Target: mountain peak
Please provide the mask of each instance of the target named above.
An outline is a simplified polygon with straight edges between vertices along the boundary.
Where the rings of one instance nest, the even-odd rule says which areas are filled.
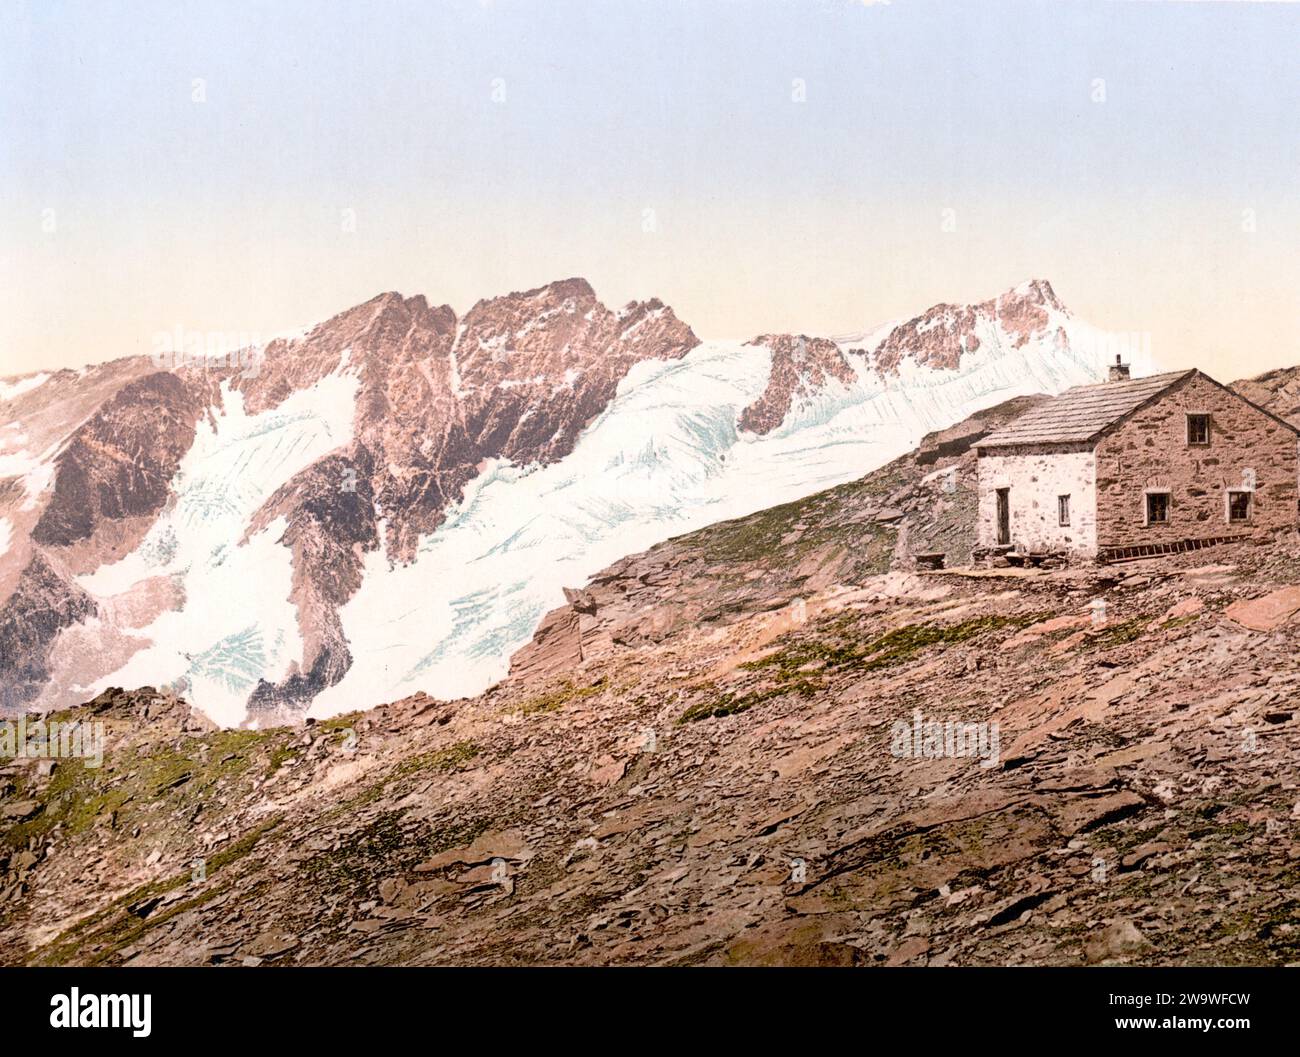
[[[1049,282],[1043,279],[1030,279],[987,301],[971,305],[937,304],[919,316],[894,328],[877,349],[875,362],[878,370],[896,372],[901,361],[906,357],[918,364],[945,369],[956,369],[963,355],[978,351],[991,326],[1001,332],[1013,348],[1020,348],[1054,327],[1052,312],[1068,314]]]
[[[1058,297],[1049,281],[1045,279],[1033,278],[1019,284],[996,299],[999,303],[1009,301],[1025,301],[1064,312],[1068,311]]]
[[[586,279],[581,277],[571,277],[566,279],[556,280],[534,289],[520,293],[513,293],[507,296],[512,298],[559,299],[595,300],[597,295],[594,289]]]

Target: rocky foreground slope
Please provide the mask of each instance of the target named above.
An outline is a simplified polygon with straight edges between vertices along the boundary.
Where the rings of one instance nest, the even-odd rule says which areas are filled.
[[[982,427],[968,423],[857,483],[672,541],[606,571],[550,618],[508,681],[477,698],[448,704],[421,695],[319,724],[261,731],[212,729],[180,700],[154,691],[112,692],[66,715],[104,723],[108,748],[102,767],[20,760],[0,770],[0,960],[36,964],[872,964],[1287,963],[1300,961],[1300,768],[1294,655],[1300,619],[1300,539],[1228,547],[1119,567],[918,573],[895,567],[904,550],[969,548],[970,440]],[[965,755],[937,755],[927,722],[974,723]]]

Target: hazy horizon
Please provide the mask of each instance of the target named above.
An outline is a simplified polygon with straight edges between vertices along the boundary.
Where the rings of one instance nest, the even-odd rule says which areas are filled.
[[[581,275],[608,305],[659,296],[704,339],[788,332],[843,334],[918,315],[933,304],[981,302],[1030,278],[1046,279],[1075,316],[1107,331],[1145,334],[1161,367],[1199,366],[1226,381],[1300,361],[1298,273],[1300,150],[1293,54],[1300,9],[1286,3],[1093,3],[776,2],[480,3],[370,5],[138,3],[7,3],[0,10],[0,151],[0,278],[9,294],[0,326],[0,376],[148,353],[155,334],[176,329],[269,336],[318,322],[389,289],[466,310],[478,300]]]

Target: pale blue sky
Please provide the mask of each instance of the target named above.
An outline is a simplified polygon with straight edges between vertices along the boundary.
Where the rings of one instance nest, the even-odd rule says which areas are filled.
[[[4,3],[0,7],[0,269],[8,306],[0,321],[0,374],[148,350],[152,333],[174,327],[266,333],[314,321],[388,288],[466,309],[479,297],[584,274],[608,303],[660,295],[703,335],[746,337],[773,329],[838,333],[919,311],[937,300],[979,300],[1030,276],[1050,278],[1067,304],[1099,326],[1151,332],[1153,353],[1169,365],[1198,362],[1227,377],[1300,360],[1300,193],[1300,7],[1292,4],[1037,2],[642,2],[146,2]],[[942,231],[943,209],[953,209],[957,231]],[[204,80],[205,102],[192,101],[194,78]],[[356,231],[344,230],[343,210],[355,210]],[[793,99],[796,77],[806,84],[806,102]]]

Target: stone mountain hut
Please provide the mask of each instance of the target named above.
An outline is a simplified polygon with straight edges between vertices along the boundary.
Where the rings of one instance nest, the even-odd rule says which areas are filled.
[[[1299,430],[1195,369],[1133,379],[1118,358],[1107,383],[1071,388],[978,441],[978,552],[1014,551],[1026,555],[1052,554],[1112,560],[1187,549],[1296,528]]]

